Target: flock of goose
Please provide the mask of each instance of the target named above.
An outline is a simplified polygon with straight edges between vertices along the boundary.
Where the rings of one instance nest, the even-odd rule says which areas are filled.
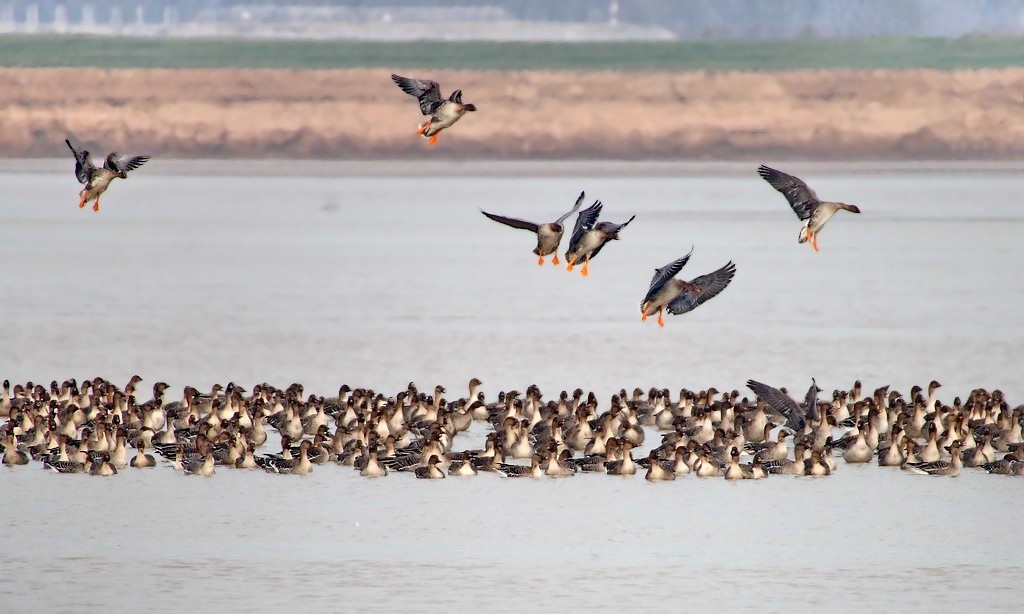
[[[588,276],[590,263],[610,241],[619,239],[619,233],[635,219],[635,214],[622,224],[599,220],[603,206],[600,200],[580,212],[585,194],[581,194],[572,210],[550,223],[536,223],[512,217],[483,212],[489,219],[514,228],[528,230],[536,234],[536,247],[533,251],[542,266],[546,256],[553,255],[552,264],[559,264],[557,253],[564,230],[562,223],[575,212],[577,217],[565,256],[569,272],[582,263],[581,275]],[[673,279],[686,264],[693,253],[692,247],[689,253],[656,269],[648,291],[640,305],[642,321],[657,311],[659,326],[664,326],[663,312],[676,315],[689,312],[721,293],[732,281],[737,268],[731,261],[717,270],[687,281]],[[839,202],[822,201],[808,185],[796,177],[763,165],[758,168],[759,176],[784,195],[798,218],[804,222],[798,237],[800,243],[809,242],[818,251],[818,235],[838,210],[860,213],[859,207]],[[442,131],[450,128],[466,113],[478,110],[474,104],[462,102],[462,90],[455,90],[447,98],[443,97],[438,82],[391,74],[391,78],[404,92],[416,98],[421,112],[428,119],[419,125],[417,132],[434,145]],[[79,207],[83,208],[91,201],[96,212],[100,209],[100,198],[115,178],[127,179],[128,172],[139,168],[149,160],[150,156],[108,154],[102,166],[97,166],[86,149],[77,146],[65,139],[75,159],[75,176],[84,187],[79,194]]]
[[[166,402],[167,383],[156,382],[150,398],[139,404],[141,378],[135,375],[123,388],[103,379],[14,385],[4,380],[0,400],[0,462],[8,466],[35,464],[55,472],[109,476],[125,468],[171,467],[188,475],[212,475],[219,469],[260,469],[277,474],[306,474],[322,463],[349,465],[368,479],[406,471],[424,480],[492,472],[511,478],[571,476],[582,471],[628,476],[642,472],[653,482],[690,474],[732,480],[765,478],[772,474],[827,476],[837,471],[836,455],[848,463],[870,463],[933,476],[956,476],[966,466],[996,474],[1024,476],[1023,404],[1011,408],[999,390],[974,389],[965,399],[939,400],[939,382],[911,389],[906,397],[886,386],[863,396],[859,380],[850,390],[834,390],[831,400],[819,400],[820,388],[813,382],[801,404],[785,391],[751,380],[752,399],[736,391],[681,389],[675,398],[668,389],[619,391],[602,412],[594,394],[577,389],[546,400],[537,386],[502,392],[490,403],[475,378],[469,382],[467,396],[448,402],[440,385],[425,394],[412,383],[391,397],[370,390],[341,386],[336,397],[305,396],[301,383],[279,389],[263,382],[249,391],[237,384],[216,385],[206,394],[185,386],[181,400]],[[460,449],[455,439],[476,421],[485,421],[489,429],[482,449]],[[645,442],[652,446],[646,455],[632,456]],[[660,442],[646,442],[651,431],[661,432]],[[274,453],[257,452],[266,445]]]

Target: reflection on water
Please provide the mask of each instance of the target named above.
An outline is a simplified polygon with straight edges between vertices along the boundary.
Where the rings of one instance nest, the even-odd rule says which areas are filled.
[[[69,172],[0,173],[7,194],[0,212],[0,256],[7,265],[0,352],[0,377],[41,382],[99,375],[124,383],[134,373],[173,385],[302,381],[309,391],[329,395],[343,382],[393,392],[413,379],[423,388],[444,383],[454,399],[476,375],[488,394],[536,382],[548,397],[577,386],[596,391],[602,403],[621,387],[741,387],[748,377],[804,391],[813,375],[823,388],[891,384],[902,391],[937,378],[949,398],[979,386],[1003,388],[1012,404],[1024,398],[1019,369],[1024,330],[1019,175],[972,169],[839,172],[828,167],[776,164],[808,179],[819,193],[859,205],[865,214],[838,216],[820,236],[821,254],[795,243],[800,225],[779,195],[750,172],[671,173],[622,164],[597,177],[583,165],[502,174],[501,166],[465,176],[372,173],[304,176],[302,166],[280,167],[275,177],[167,174],[156,161],[109,191],[100,214],[75,208],[77,185]],[[382,604],[431,610],[643,607],[754,609],[861,609],[897,603],[1004,606],[1013,604],[1023,542],[1013,524],[1024,481],[967,471],[955,480],[916,478],[889,469],[841,465],[833,480],[779,478],[739,484],[688,477],[668,484],[586,475],[561,480],[511,481],[492,476],[424,483],[405,476],[363,481],[349,468],[322,466],[304,479],[222,470],[212,479],[186,479],[163,467],[103,480],[48,474],[34,467],[0,471],[0,524],[6,536],[0,567],[26,572],[0,589],[2,611],[102,607],[176,610],[184,590],[209,608],[252,607],[267,611],[300,602],[335,609]],[[531,236],[485,220],[477,208],[544,222],[567,210],[581,189],[604,202],[608,219],[638,218],[592,265],[589,278],[535,261]],[[692,314],[641,324],[638,307],[653,269],[689,250],[696,249],[684,275],[696,276],[734,260],[739,270],[730,289]]]

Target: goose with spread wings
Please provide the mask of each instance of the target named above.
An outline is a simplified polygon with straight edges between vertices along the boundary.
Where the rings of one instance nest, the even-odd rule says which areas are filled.
[[[467,112],[474,112],[478,109],[471,103],[463,103],[461,90],[454,90],[447,99],[442,98],[439,84],[435,81],[404,77],[392,73],[391,78],[404,92],[417,98],[422,114],[428,116],[428,120],[419,126],[417,133],[429,139],[430,145],[435,145],[441,131],[452,126],[456,122]]]
[[[810,240],[815,251],[819,251],[817,237],[831,217],[842,209],[856,214],[861,212],[857,206],[838,202],[822,201],[804,181],[796,177],[761,164],[757,173],[774,188],[783,194],[800,220],[805,221],[798,238],[798,243],[804,243]]]
[[[635,219],[635,214],[623,224],[597,221],[603,207],[602,202],[598,201],[593,205],[579,212],[569,246],[565,254],[568,271],[572,271],[580,261],[584,262],[581,272],[583,276],[588,276],[588,265],[610,240],[619,240],[619,232]]]
[[[538,265],[543,265],[545,261],[545,256],[554,255],[552,262],[555,266],[560,264],[557,253],[564,230],[562,224],[569,216],[579,210],[585,197],[585,192],[581,192],[573,208],[555,221],[551,223],[538,224],[517,218],[506,217],[481,211],[487,218],[513,228],[528,230],[537,235],[537,246],[532,252],[538,256]]]
[[[649,289],[640,306],[643,321],[657,310],[659,326],[664,327],[663,312],[667,309],[670,314],[677,315],[691,311],[721,293],[731,282],[737,269],[731,261],[719,269],[711,273],[699,276],[690,281],[679,280],[674,278],[688,262],[693,252],[692,247],[688,254],[655,270]]]
[[[79,195],[81,199],[78,207],[83,208],[90,199],[94,201],[93,210],[98,213],[100,206],[99,198],[108,188],[113,179],[118,178],[126,179],[128,172],[137,169],[151,158],[144,155],[120,155],[116,152],[110,153],[106,158],[102,167],[97,167],[92,161],[89,150],[81,149],[76,149],[67,138],[66,143],[73,153],[76,160],[75,174],[79,182],[85,185]]]
[[[786,426],[795,432],[800,432],[804,429],[808,416],[795,400],[786,393],[781,390],[754,380],[748,380],[747,385],[757,396],[761,400],[774,410],[786,418]],[[816,384],[812,378],[812,385],[816,390]],[[816,398],[816,391],[814,397]]]

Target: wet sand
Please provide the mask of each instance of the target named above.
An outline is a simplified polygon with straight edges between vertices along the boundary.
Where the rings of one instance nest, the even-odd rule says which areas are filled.
[[[4,112],[5,137],[0,144],[0,157],[63,156],[63,139],[69,135],[102,151],[112,148],[169,156],[362,159],[404,157],[483,158],[746,159],[759,156],[822,159],[994,159],[1024,157],[1024,103],[1024,69],[957,71],[913,70],[804,70],[773,73],[709,72],[672,73],[439,71],[431,74],[395,67],[396,72],[437,79],[445,93],[458,86],[481,110],[466,117],[431,150],[414,132],[421,119],[414,100],[394,86],[387,70],[198,70],[0,69],[0,110]]]

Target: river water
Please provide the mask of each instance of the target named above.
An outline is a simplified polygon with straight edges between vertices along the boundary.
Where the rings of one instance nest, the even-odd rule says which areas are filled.
[[[858,205],[864,214],[839,213],[819,237],[820,254],[796,242],[800,224],[781,196],[756,176],[756,164],[486,163],[437,164],[153,161],[107,191],[99,213],[78,209],[72,166],[63,160],[0,163],[0,255],[5,273],[0,322],[0,376],[18,382],[101,376],[123,383],[134,373],[172,386],[301,381],[309,392],[332,395],[342,383],[393,393],[414,380],[422,390],[443,383],[451,399],[464,394],[469,377],[480,377],[488,396],[534,383],[548,396],[578,387],[595,391],[603,404],[619,388],[741,388],[748,377],[802,392],[813,377],[828,391],[862,380],[868,391],[887,383],[902,391],[937,378],[945,401],[978,387],[1001,388],[1013,404],[1024,402],[1024,254],[1020,164],[771,164],[805,178],[821,196]],[[13,580],[0,585],[0,611],[112,608],[268,610],[311,605],[342,611],[368,607],[498,611],[607,609],[834,610],[1018,607],[1024,545],[1018,519],[1024,481],[968,471],[955,480],[915,478],[899,471],[841,464],[832,479],[778,479],[742,483],[686,478],[667,484],[589,475],[560,480],[512,481],[488,475],[469,480],[360,479],[349,467],[321,466],[304,479],[222,470],[212,479],[187,479],[165,468],[102,479],[48,474],[34,466],[0,471],[0,524],[5,536],[0,565]],[[536,262],[531,235],[490,222],[477,209],[548,222],[570,208],[581,190],[605,203],[603,220],[637,219],[591,264],[589,278]],[[730,288],[692,313],[641,323],[638,308],[654,268],[686,253],[696,246],[682,277],[689,279],[734,261],[739,269]],[[484,428],[475,424],[464,447],[480,441]]]

